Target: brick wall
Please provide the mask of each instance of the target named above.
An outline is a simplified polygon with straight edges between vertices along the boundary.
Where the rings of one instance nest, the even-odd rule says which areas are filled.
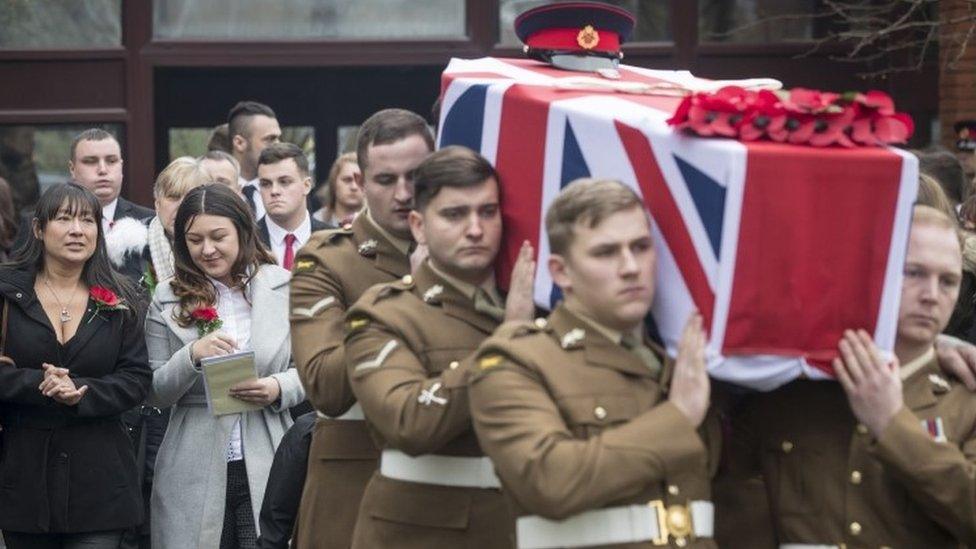
[[[947,33],[964,32],[976,17],[976,8],[966,0],[942,0],[939,5],[940,13],[943,23],[941,30],[943,38],[940,50],[940,85],[939,110],[942,144],[954,151],[955,132],[952,124],[961,119],[976,119],[976,36],[972,37],[964,54],[955,64],[955,68],[949,69],[945,67],[948,57],[958,53],[958,47],[946,39]],[[971,21],[951,24],[945,22],[961,17],[967,18]]]

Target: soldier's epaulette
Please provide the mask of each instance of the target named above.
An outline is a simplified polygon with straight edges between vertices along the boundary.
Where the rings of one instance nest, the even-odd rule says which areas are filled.
[[[353,236],[353,231],[349,226],[340,228],[326,229],[314,232],[310,239],[310,243],[314,242],[320,246],[331,244],[342,236]]]
[[[407,275],[396,281],[385,284],[377,293],[372,302],[374,304],[390,297],[412,289],[415,283],[411,275]]]
[[[494,337],[501,339],[515,339],[539,333],[551,331],[545,318],[540,317],[532,321],[509,322],[505,323],[496,330]]]

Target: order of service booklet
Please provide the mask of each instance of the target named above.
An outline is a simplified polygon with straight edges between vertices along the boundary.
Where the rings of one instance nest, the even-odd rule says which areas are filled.
[[[228,355],[205,358],[200,361],[204,377],[208,408],[214,416],[219,416],[261,409],[262,406],[233,397],[229,395],[230,388],[240,382],[257,379],[254,355],[254,351],[245,351]]]

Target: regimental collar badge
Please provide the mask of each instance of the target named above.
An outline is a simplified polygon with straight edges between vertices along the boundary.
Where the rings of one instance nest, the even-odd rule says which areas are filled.
[[[435,304],[439,303],[439,296],[444,292],[444,287],[439,284],[435,284],[425,291],[423,295],[423,302],[430,304]]]
[[[581,342],[585,336],[585,331],[580,328],[576,328],[566,333],[561,340],[561,347],[564,349],[568,349],[580,347]]]
[[[599,34],[592,25],[587,25],[579,31],[577,38],[577,42],[580,47],[586,50],[591,50],[599,44],[600,38]]]
[[[361,244],[358,248],[359,254],[365,257],[372,257],[376,255],[376,250],[379,243],[374,239],[369,239]]]
[[[935,394],[943,394],[949,391],[951,387],[948,381],[938,374],[933,373],[928,376],[929,381],[932,385],[932,389]]]

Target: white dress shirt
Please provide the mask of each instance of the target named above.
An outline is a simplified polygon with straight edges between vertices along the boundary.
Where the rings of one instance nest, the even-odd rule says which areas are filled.
[[[102,224],[103,234],[107,234],[111,230],[115,215],[118,203],[118,198],[117,198],[107,205],[102,207],[102,218],[101,222]]]
[[[237,344],[237,351],[243,351],[251,349],[251,305],[247,300],[241,287],[233,290],[215,279],[210,279],[217,291],[217,311],[222,323],[220,330],[234,338]],[[230,440],[226,449],[226,461],[235,461],[243,459],[243,448],[239,419],[235,424]]]
[[[254,218],[256,221],[265,216],[266,211],[260,194],[259,179],[255,178],[249,181],[240,176],[238,182],[242,192],[245,187],[252,186],[255,190],[253,195],[254,205]],[[247,201],[246,193],[244,197],[246,203]]]
[[[276,224],[268,215],[265,219],[268,229],[269,237],[271,248],[278,265],[283,265],[286,246],[285,238],[290,232]],[[305,216],[302,222],[295,230],[291,232],[296,238],[293,247],[293,251],[296,255],[298,251],[308,241],[311,235],[311,219],[306,210]]]

